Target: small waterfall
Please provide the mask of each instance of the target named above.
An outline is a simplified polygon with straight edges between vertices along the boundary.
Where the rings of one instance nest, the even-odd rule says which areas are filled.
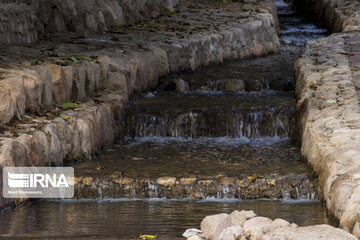
[[[231,185],[225,184],[221,184],[218,186],[217,197],[218,199],[231,198],[235,198],[235,194],[236,192],[233,186]]]
[[[272,136],[289,137],[291,118],[294,109],[273,108],[268,110],[249,112],[197,112],[191,111],[174,115],[153,115],[146,113],[137,113],[128,118],[127,134],[131,137],[177,137],[188,138],[211,137],[224,137],[239,138],[243,137],[254,138]]]
[[[276,198],[285,200],[296,199],[301,199],[312,200],[316,199],[315,187],[305,175],[286,175],[284,176],[270,176],[254,178],[245,177],[235,178],[226,178],[211,180],[213,178],[205,180],[197,180],[190,184],[182,184],[179,182],[173,185],[162,185],[152,180],[141,180],[118,185],[105,180],[97,180],[98,183],[96,187],[87,186],[83,184],[77,184],[76,189],[75,196],[82,198],[103,198],[107,197],[114,198],[166,198],[170,199],[175,198],[205,199],[209,198],[226,199],[247,199],[270,198]]]
[[[158,192],[158,184],[155,182],[151,181],[147,181],[148,185],[148,192],[149,198],[157,198],[159,197]]]
[[[97,189],[98,193],[98,198],[103,198],[104,197],[103,194],[103,188],[102,187],[98,187]]]
[[[282,199],[287,200],[291,199],[291,197],[290,190],[285,188],[284,187],[281,191],[281,193]]]

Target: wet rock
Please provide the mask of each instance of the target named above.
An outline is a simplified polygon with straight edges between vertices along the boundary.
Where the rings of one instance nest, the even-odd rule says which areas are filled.
[[[191,229],[187,229],[183,234],[184,237],[189,239],[190,238],[196,236],[200,238],[201,239],[205,237],[202,231],[198,229],[193,228]],[[195,238],[194,240],[196,240]]]
[[[85,177],[82,179],[82,183],[83,183],[88,186],[92,185],[93,181],[93,178],[89,177]]]
[[[175,185],[176,183],[176,178],[174,177],[161,177],[157,179],[157,183],[160,185],[167,187],[171,187]]]
[[[241,238],[243,236],[245,236],[245,234],[242,227],[238,226],[234,226],[226,228],[222,231],[222,232],[218,238],[220,240],[237,240]]]
[[[76,177],[75,176],[73,181],[74,185],[75,185],[81,182],[82,180],[82,178]]]
[[[194,185],[196,181],[196,178],[186,178],[184,177],[180,179],[180,184],[185,185]]]
[[[259,91],[264,88],[263,83],[259,80],[253,80],[247,84],[247,86],[246,90],[249,91]]]
[[[205,217],[201,223],[201,229],[207,239],[218,239],[218,238],[223,231],[225,229],[231,226],[231,217],[227,214],[219,214],[217,215],[213,215]]]
[[[124,185],[128,185],[134,182],[134,179],[127,177],[123,177],[121,178],[117,178],[113,179],[114,182]]]
[[[218,90],[223,91],[229,91],[234,92],[241,91],[245,90],[245,84],[243,80],[239,79],[220,79],[222,80],[218,80]]]
[[[184,92],[190,90],[189,84],[185,81],[182,79],[170,79],[166,81],[163,87],[162,87],[164,91]]]

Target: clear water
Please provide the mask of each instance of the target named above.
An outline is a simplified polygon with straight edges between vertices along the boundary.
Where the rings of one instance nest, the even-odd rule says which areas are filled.
[[[308,168],[301,160],[298,148],[291,146],[289,139],[271,138],[252,139],[244,138],[240,139],[222,138],[202,138],[194,140],[189,139],[169,138],[137,138],[136,140],[124,141],[120,145],[105,152],[99,158],[74,165],[77,176],[93,176],[109,175],[115,172],[121,172],[122,176],[135,178],[139,177],[146,178],[155,179],[159,177],[170,176],[179,178],[186,177],[202,176],[207,178],[222,174],[229,177],[245,176],[253,174],[259,174],[266,175],[275,174],[282,175],[311,173]],[[98,171],[97,168],[98,163],[106,168],[102,171]]]
[[[82,201],[50,201],[34,202],[0,214],[0,229],[1,237],[9,236],[28,237],[44,236],[51,237],[136,237],[141,233],[146,234],[157,234],[161,238],[169,237],[173,238],[178,237],[188,228],[199,227],[201,221],[205,216],[224,212],[229,213],[237,209],[254,210],[257,214],[275,219],[282,218],[302,226],[323,223],[334,223],[327,217],[323,207],[319,202],[307,201],[291,201],[287,202],[275,201],[242,201],[226,200],[218,201],[214,200],[200,201],[172,201],[157,199],[142,201],[124,200]]]

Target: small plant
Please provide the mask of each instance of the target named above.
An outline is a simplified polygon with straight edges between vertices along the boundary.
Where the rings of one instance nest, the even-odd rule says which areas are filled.
[[[175,14],[173,10],[169,9],[168,8],[165,14],[166,16],[170,17]]]
[[[71,117],[67,115],[63,114],[62,114],[59,116],[65,120],[69,120]]]
[[[36,59],[37,60],[33,60],[31,63],[31,65],[35,66],[38,65],[42,65],[44,62],[42,60]]]

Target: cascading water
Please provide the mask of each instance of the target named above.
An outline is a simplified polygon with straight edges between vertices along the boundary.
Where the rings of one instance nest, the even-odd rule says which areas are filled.
[[[164,92],[153,93],[132,103],[127,111],[127,138],[111,151],[107,151],[93,162],[85,162],[74,165],[76,174],[80,179],[75,188],[78,200],[68,201],[43,201],[31,203],[0,214],[0,233],[3,237],[14,231],[20,236],[41,235],[46,228],[46,236],[58,236],[58,230],[62,229],[61,237],[96,236],[110,236],[123,237],[134,236],[140,233],[156,233],[163,237],[180,236],[184,229],[197,225],[204,216],[221,212],[230,212],[236,209],[252,209],[260,215],[292,221],[302,225],[330,222],[320,202],[315,201],[316,182],[311,177],[311,172],[301,160],[299,150],[290,143],[294,109],[292,67],[302,45],[308,40],[320,38],[326,31],[317,28],[280,0],[278,4],[281,25],[281,54],[205,68],[193,73],[186,73],[171,77],[184,79],[189,85],[191,90],[182,93]],[[228,91],[220,85],[228,80],[235,81],[244,85],[244,89],[240,91]],[[51,221],[62,214],[64,222]],[[96,170],[99,164],[104,167],[102,171]],[[255,200],[260,198],[266,198],[271,200]]]

